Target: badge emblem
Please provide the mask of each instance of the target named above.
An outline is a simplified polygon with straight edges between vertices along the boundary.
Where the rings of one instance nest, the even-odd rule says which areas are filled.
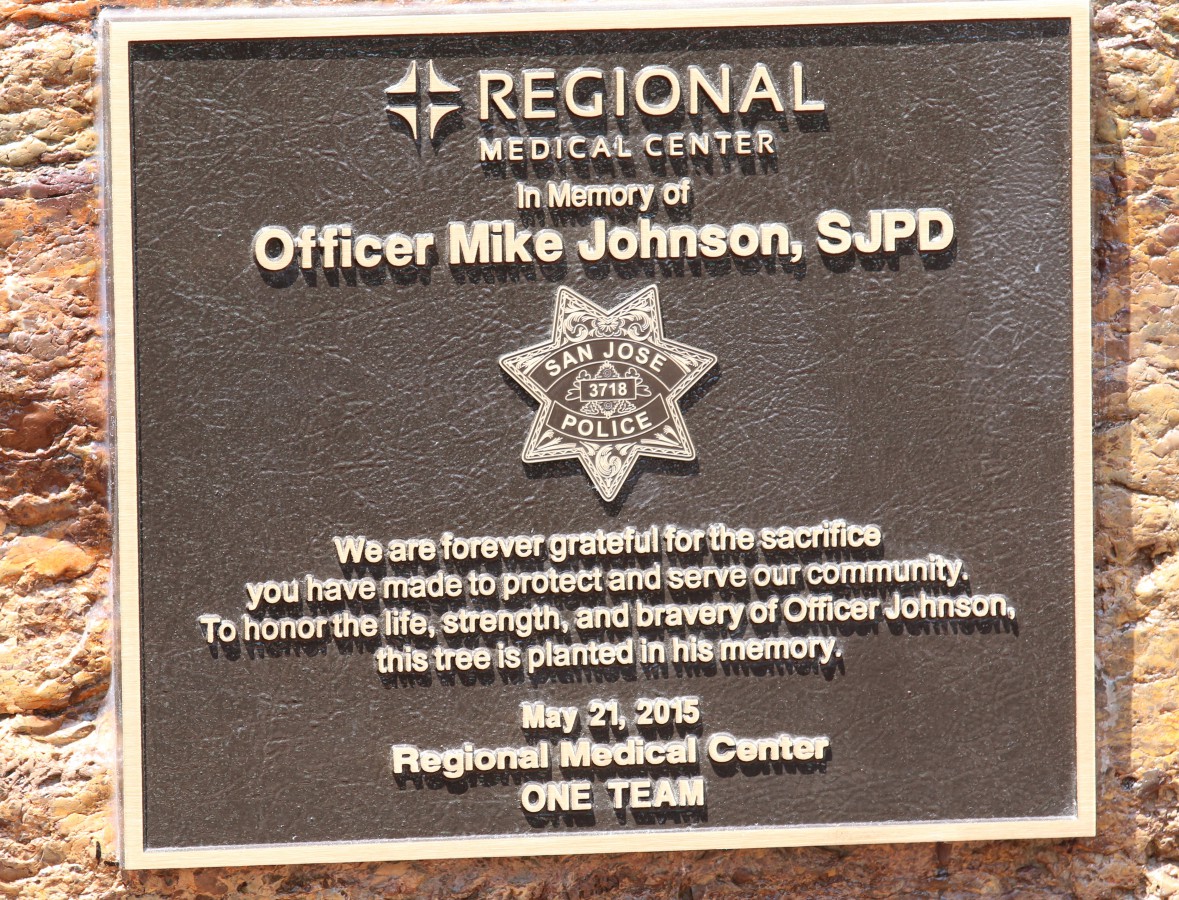
[[[558,288],[551,340],[501,357],[500,366],[540,404],[521,454],[525,464],[567,459],[578,459],[603,499],[614,501],[640,456],[688,461],[697,455],[677,402],[718,362],[713,354],[664,338],[658,290],[653,284],[630,297],[609,311],[566,287]]]

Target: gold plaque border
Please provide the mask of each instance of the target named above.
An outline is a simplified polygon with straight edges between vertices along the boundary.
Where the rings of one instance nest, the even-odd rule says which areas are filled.
[[[99,22],[103,64],[102,134],[106,151],[104,228],[107,247],[106,302],[111,329],[113,502],[116,530],[115,577],[121,752],[120,836],[122,865],[131,869],[184,867],[335,863],[389,860],[980,840],[1094,836],[1096,829],[1094,717],[1093,527],[1091,329],[1090,52],[1089,8],[1085,0],[1051,0],[1035,3],[983,0],[976,2],[677,8],[670,27],[667,6],[599,6],[586,12],[559,8],[467,6],[426,13],[422,8],[339,10],[231,8],[213,11],[103,12]],[[145,41],[368,36],[412,34],[819,25],[993,20],[1067,19],[1071,27],[1071,149],[1074,426],[1076,813],[1063,817],[771,827],[697,828],[662,831],[638,828],[607,833],[473,837],[168,848],[144,847],[136,414],[129,52],[132,44]]]

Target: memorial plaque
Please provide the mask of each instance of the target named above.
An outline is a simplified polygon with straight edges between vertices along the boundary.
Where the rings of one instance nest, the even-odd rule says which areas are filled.
[[[1087,7],[994,2],[933,5],[354,13],[245,10],[104,15],[107,184],[115,441],[125,864],[136,867],[1084,835],[1094,830],[1091,526]]]

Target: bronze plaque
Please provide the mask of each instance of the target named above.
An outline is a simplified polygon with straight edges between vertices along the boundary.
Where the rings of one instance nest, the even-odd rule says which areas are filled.
[[[464,14],[232,11],[104,15],[123,752],[123,858],[132,867],[1082,835],[1094,831],[1086,6],[998,4],[565,10]]]

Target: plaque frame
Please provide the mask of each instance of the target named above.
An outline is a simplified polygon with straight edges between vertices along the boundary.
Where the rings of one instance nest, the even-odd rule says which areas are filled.
[[[391,35],[627,29],[656,30],[668,26],[666,5],[608,5],[584,11],[555,6],[470,6],[430,12],[425,7],[267,10],[243,9],[103,12],[98,25],[103,52],[104,229],[107,269],[104,283],[110,332],[112,500],[115,528],[114,579],[120,748],[119,832],[122,864],[129,869],[184,867],[340,863],[368,861],[948,841],[1082,837],[1096,834],[1093,577],[1092,395],[1091,348],[1090,41],[1088,5],[1077,0],[1046,0],[1032,5],[1005,0],[973,0],[969,2],[794,6],[710,6],[676,10],[676,28],[835,25],[1038,19],[1067,19],[1070,29],[1071,238],[1074,489],[1076,815],[1039,818],[678,829],[504,836],[163,848],[145,848],[141,678],[134,307],[130,51],[134,43],[173,39],[200,40],[355,37]]]

